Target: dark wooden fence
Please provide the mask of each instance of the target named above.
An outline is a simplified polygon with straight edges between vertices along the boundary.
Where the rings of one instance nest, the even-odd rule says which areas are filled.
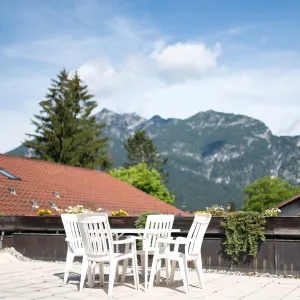
[[[262,243],[256,258],[249,262],[235,266],[230,266],[229,262],[223,257],[222,246],[225,237],[224,231],[220,225],[223,217],[213,217],[210,223],[205,236],[202,249],[202,255],[204,268],[229,270],[237,270],[249,272],[255,271],[260,272],[276,274],[283,274],[300,275],[300,217],[268,217],[265,231],[266,241]],[[60,261],[65,260],[66,254],[66,247],[64,230],[60,217],[15,217],[5,216],[0,218],[0,233],[4,234],[2,243],[3,247],[13,247],[25,256],[35,259],[54,261]],[[131,228],[135,227],[136,217],[109,217],[111,228]],[[193,219],[192,217],[175,217],[174,228],[178,228],[182,230],[178,235],[185,236],[191,226]]]

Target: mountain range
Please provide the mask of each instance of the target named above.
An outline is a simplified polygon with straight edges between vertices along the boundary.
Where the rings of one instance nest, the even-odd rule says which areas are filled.
[[[174,118],[164,119],[157,115],[150,119],[146,119],[134,113],[118,114],[103,108],[103,110],[95,115],[99,123],[106,123],[105,134],[110,137],[111,155],[116,167],[123,165],[126,160],[126,152],[123,145],[127,138],[137,130],[145,130],[152,138],[160,153],[169,158],[166,169],[170,174],[168,188],[174,192],[176,196],[175,205],[180,208],[191,211],[203,209],[207,206],[214,204],[224,205],[231,201],[235,201],[238,208],[242,206],[244,196],[241,189],[257,179],[267,175],[284,178],[294,184],[300,183],[300,136],[279,136],[273,135],[269,128],[261,121],[245,116],[212,111],[200,112],[186,119],[178,119]],[[6,154],[14,155],[33,156],[31,152],[22,145]]]

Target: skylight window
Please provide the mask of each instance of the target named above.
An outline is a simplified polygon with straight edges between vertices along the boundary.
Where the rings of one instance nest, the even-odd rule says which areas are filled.
[[[32,207],[37,208],[39,208],[38,202],[36,201],[31,201]]]
[[[57,208],[57,206],[55,202],[49,202],[50,207],[53,208]]]
[[[60,196],[59,192],[53,192],[53,194],[56,198],[60,198]]]
[[[2,168],[0,168],[0,174],[2,174],[2,175],[7,177],[8,178],[12,180],[20,180],[22,179],[18,177],[13,174]]]
[[[9,188],[10,195],[11,194],[16,194],[16,189],[14,188]]]

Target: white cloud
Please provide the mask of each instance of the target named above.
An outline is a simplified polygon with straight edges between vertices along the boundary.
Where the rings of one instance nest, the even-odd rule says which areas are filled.
[[[175,74],[182,79],[185,77],[196,76],[202,75],[213,69],[217,68],[217,59],[221,53],[221,46],[218,44],[211,48],[202,43],[184,43],[180,42],[172,45],[168,45],[160,50],[155,50],[150,56],[157,64],[160,71],[170,76]]]
[[[32,113],[39,111],[38,102],[42,100],[53,77],[64,67],[70,70],[78,69],[80,75],[100,102],[100,108],[106,107],[117,112],[135,112],[147,117],[157,114],[167,117],[186,118],[198,112],[213,109],[219,111],[244,114],[261,120],[267,124],[274,133],[287,134],[300,134],[300,101],[300,69],[295,63],[299,57],[299,53],[293,49],[281,51],[268,50],[257,51],[244,45],[236,47],[218,43],[219,39],[215,39],[214,46],[195,40],[185,41],[173,40],[154,30],[124,18],[114,17],[111,22],[94,26],[96,30],[101,25],[101,34],[94,30],[92,34],[67,35],[65,27],[64,36],[54,34],[35,40],[5,46],[0,54],[8,61],[17,62],[16,73],[10,77],[5,74],[0,78],[0,88],[5,99],[5,105],[0,101],[0,126],[9,130],[0,130],[0,152],[5,152],[18,145],[25,137],[25,133],[32,129],[29,124]],[[232,35],[241,34],[242,31],[234,29]],[[232,61],[225,60],[229,55]],[[18,64],[21,60],[27,64]],[[14,107],[11,103],[17,103]]]
[[[300,116],[300,104],[298,100],[300,95],[300,87],[297,83],[300,79],[300,69],[286,70],[280,66],[271,69],[267,68],[252,69],[251,67],[239,69],[231,69],[229,65],[223,68],[216,62],[214,66],[216,72],[198,77],[193,73],[186,72],[186,66],[193,66],[193,59],[189,56],[183,56],[187,58],[187,65],[179,54],[180,63],[176,67],[183,66],[184,79],[171,82],[165,82],[151,55],[126,60],[118,72],[111,72],[110,81],[118,85],[111,87],[110,94],[105,95],[100,102],[102,106],[107,107],[117,112],[134,111],[146,117],[150,117],[155,114],[160,114],[165,117],[186,118],[200,111],[212,109],[223,112],[244,114],[259,119],[267,124],[274,133],[287,134],[300,134],[300,125],[297,120]],[[107,89],[106,75],[101,71],[95,69],[92,76],[97,85],[93,84],[96,95],[101,93],[104,85]],[[198,63],[199,57],[194,55],[194,65]],[[163,54],[165,49],[173,45],[167,45],[161,50]],[[123,76],[128,72],[133,76]],[[204,44],[201,49],[208,49]],[[136,63],[139,67],[133,67]],[[112,70],[114,70],[113,66],[109,66]]]
[[[102,94],[116,92],[116,90],[121,88],[135,80],[135,75],[134,71],[125,68],[117,69],[111,65],[107,58],[100,57],[87,62],[78,69],[78,71],[83,80],[87,82],[90,89],[93,93],[95,91]]]

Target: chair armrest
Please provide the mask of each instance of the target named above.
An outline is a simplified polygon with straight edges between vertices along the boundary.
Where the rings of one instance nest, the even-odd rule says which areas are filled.
[[[122,244],[131,243],[135,243],[136,239],[134,237],[130,237],[122,240],[113,241],[114,246],[115,245]]]

